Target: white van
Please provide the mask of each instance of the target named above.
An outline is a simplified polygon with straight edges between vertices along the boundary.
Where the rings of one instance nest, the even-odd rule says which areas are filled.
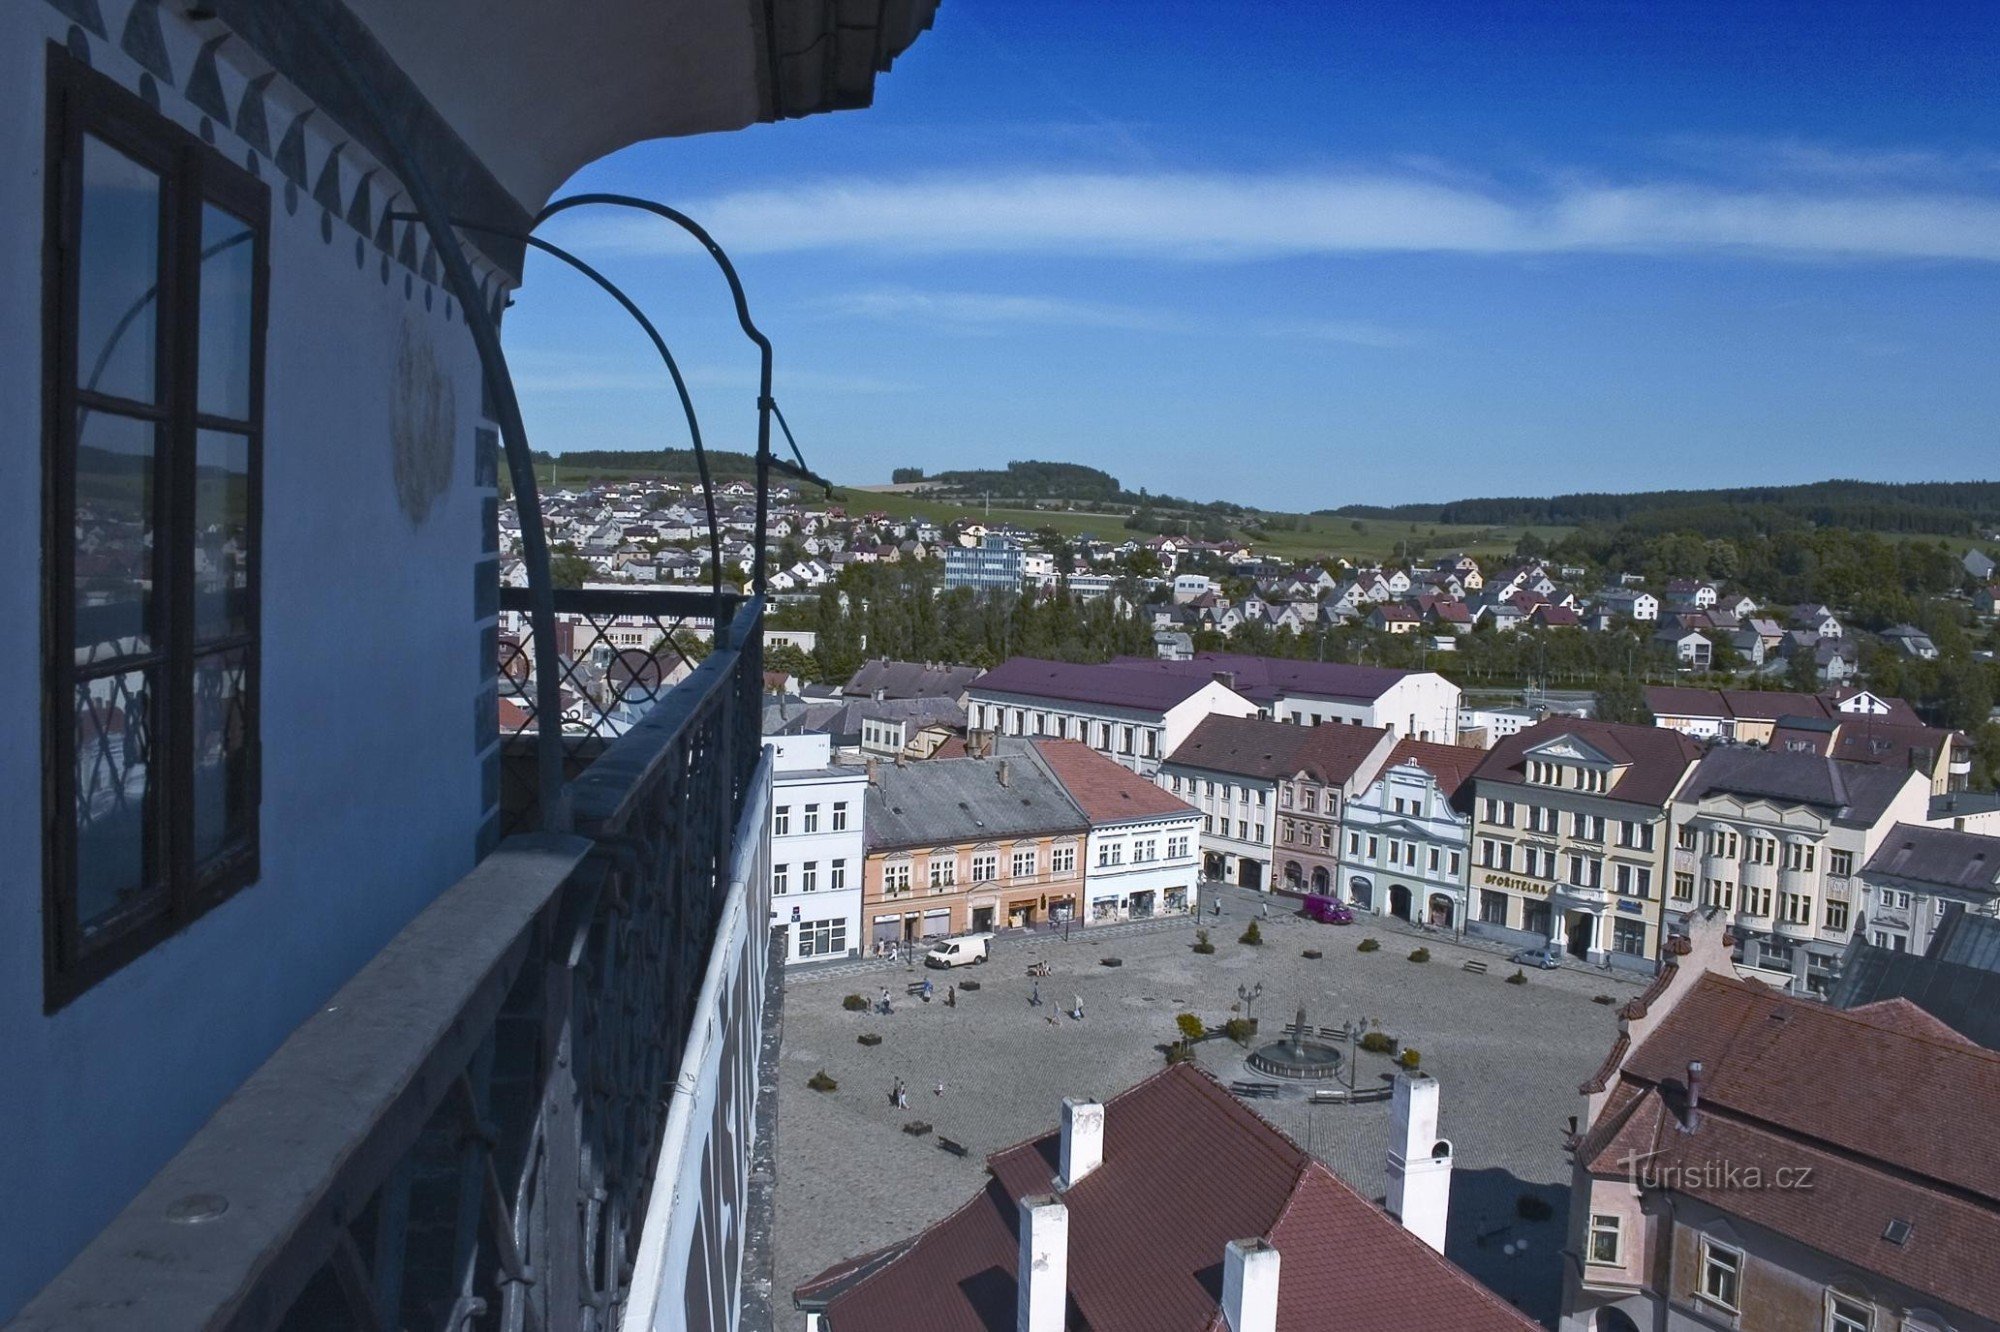
[[[964,965],[985,963],[988,959],[992,933],[980,933],[940,941],[925,955],[925,966],[935,968],[952,968]]]

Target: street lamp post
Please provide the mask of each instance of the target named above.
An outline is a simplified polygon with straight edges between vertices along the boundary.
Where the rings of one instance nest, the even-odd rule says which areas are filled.
[[[1243,1008],[1245,1019],[1254,1021],[1253,1014],[1253,1006],[1256,999],[1260,997],[1264,988],[1260,981],[1253,986],[1238,985],[1237,989],[1239,1000]]]

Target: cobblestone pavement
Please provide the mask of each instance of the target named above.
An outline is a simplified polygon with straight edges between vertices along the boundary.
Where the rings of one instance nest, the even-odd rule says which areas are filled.
[[[1224,918],[1176,919],[1073,932],[997,939],[990,965],[930,973],[872,960],[788,976],[780,1072],[776,1253],[780,1328],[802,1328],[789,1291],[829,1264],[911,1234],[951,1212],[982,1186],[987,1154],[1056,1126],[1063,1095],[1107,1098],[1158,1069],[1178,1012],[1193,1011],[1214,1027],[1233,1015],[1239,986],[1263,985],[1252,1011],[1271,1040],[1303,1004],[1315,1027],[1368,1017],[1415,1048],[1442,1085],[1443,1130],[1456,1149],[1448,1254],[1473,1274],[1552,1325],[1558,1293],[1569,1173],[1560,1147],[1568,1118],[1583,1109],[1576,1087],[1600,1063],[1615,1033],[1615,1007],[1593,1003],[1593,996],[1629,997],[1633,983],[1596,970],[1532,973],[1526,986],[1504,984],[1512,968],[1490,950],[1369,917],[1353,927],[1328,927],[1288,914],[1290,903],[1270,898],[1262,948],[1237,942],[1246,920],[1260,912],[1251,895],[1223,890]],[[1297,1097],[1251,1104],[1370,1198],[1384,1193],[1388,1105],[1313,1107]],[[1218,1038],[1197,1046],[1200,1063],[1223,1079],[1264,1079],[1244,1069],[1243,1049]],[[840,1002],[850,992],[877,999],[884,984],[893,990],[893,1013],[847,1013]],[[1554,1205],[1552,1219],[1521,1222],[1515,1202],[1526,1191]],[[1389,1060],[1360,1054],[1359,1083],[1380,1085]],[[928,973],[937,989],[934,1003],[905,996],[904,986]],[[1202,957],[1190,950],[1196,925],[1210,929],[1217,953]],[[840,1084],[832,1094],[807,1090],[806,1079],[822,1068]],[[1046,959],[1056,974],[1039,982],[1040,1007],[1025,967]],[[945,985],[971,980],[982,987],[945,1007]],[[898,1077],[908,1086],[910,1110],[895,1110],[888,1093]],[[1359,954],[1355,945],[1367,934],[1382,940],[1380,952]],[[1526,1239],[1525,1256],[1504,1257],[1505,1242]],[[918,1119],[935,1129],[917,1138],[900,1129]],[[1407,960],[1418,943],[1432,951],[1428,965]],[[940,1137],[964,1145],[964,1158],[939,1149]],[[1077,996],[1085,1007],[1081,1023],[1064,1015]],[[1490,965],[1484,976],[1462,970],[1468,958]],[[880,1046],[858,1045],[861,1032],[881,1033]]]

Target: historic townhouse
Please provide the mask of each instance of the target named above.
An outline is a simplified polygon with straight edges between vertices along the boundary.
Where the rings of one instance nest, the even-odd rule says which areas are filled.
[[[1551,944],[1581,961],[1650,969],[1659,949],[1668,852],[1670,804],[1701,754],[1695,742],[1670,729],[1552,717],[1498,743],[1471,777],[1474,802],[1473,859],[1468,878],[1475,914],[1467,923],[1468,932],[1525,944]]]
[[[1210,717],[1169,757],[1157,781],[1201,811],[1204,877],[1268,891],[1274,887],[1295,893],[1323,890],[1339,878],[1340,816],[1348,799],[1367,785],[1395,745],[1394,737],[1380,728],[1356,726],[1303,727],[1252,718]]]
[[[1862,869],[1864,907],[1854,929],[1872,945],[1898,952],[1926,953],[1947,910],[1954,906],[1968,912],[1991,917],[2000,911],[2000,838],[1941,827],[1897,823]]]
[[[1709,1332],[1995,1332],[2000,1322],[2000,1157],[1992,1149],[2000,1100],[2000,1058],[1899,997],[1843,1011],[1736,978],[1724,914],[1698,913],[1687,936],[1671,939],[1659,978],[1621,1011],[1620,1032],[1602,1068],[1581,1087],[1586,1106],[1571,1146],[1573,1178],[1561,1332]]]
[[[969,730],[1004,736],[1073,739],[1145,776],[1158,771],[1162,758],[1179,746],[1203,719],[1211,715],[1255,716],[1259,706],[1236,692],[1226,681],[1203,672],[1190,676],[1164,674],[1125,662],[1089,665],[1016,657],[983,674],[966,689]]]
[[[1200,815],[1191,805],[1075,741],[1038,741],[1033,748],[1086,818],[1090,827],[1085,849],[1086,920],[1092,924],[1198,910]]]
[[[861,921],[866,775],[860,766],[835,766],[831,760],[831,736],[821,733],[767,737],[773,756],[771,871],[773,926],[787,930],[787,962],[856,955],[864,947]]]
[[[993,756],[896,764],[870,763],[866,794],[866,862],[862,907],[871,951],[891,942],[909,943],[954,934],[1077,918],[1083,897],[1083,855],[1089,822],[1029,745],[1002,743]]]
[[[1731,746],[1709,752],[1680,791],[1674,807],[1675,838],[1669,910],[1683,912],[1710,905],[1732,915],[1741,962],[1771,975],[1773,982],[1824,994],[1864,902],[1859,873],[1896,823],[1922,824],[1928,819],[1929,778],[1918,770],[1842,762],[1813,755]]]
[[[1466,882],[1472,855],[1472,802],[1469,778],[1486,756],[1483,750],[1404,739],[1388,757],[1377,778],[1347,804],[1339,836],[1344,839],[1343,897],[1356,908],[1445,928],[1461,928],[1467,915]]]

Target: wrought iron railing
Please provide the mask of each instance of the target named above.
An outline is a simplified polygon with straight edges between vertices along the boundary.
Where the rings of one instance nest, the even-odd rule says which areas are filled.
[[[679,1159],[706,1146],[699,1115],[743,1114],[738,1095],[715,1096],[721,1032],[754,1048],[767,924],[768,766],[759,762],[760,602],[746,602],[718,637],[721,643],[650,711],[623,727],[565,789],[576,833],[514,836],[424,911],[271,1057],[137,1197],[19,1317],[17,1329],[205,1328],[616,1329],[638,1270],[650,1267],[643,1317],[658,1326],[662,1264],[676,1280],[687,1275],[686,1257],[637,1252],[664,1139]],[[680,1235],[740,1223],[740,1214],[679,1198],[679,1187],[660,1224]],[[718,926],[740,956],[720,957]],[[732,988],[718,1008],[714,993],[726,973]]]
[[[688,678],[708,653],[729,641],[732,623],[745,601],[732,593],[634,587],[613,589],[559,589],[555,590],[562,743],[566,779],[572,779]],[[504,587],[497,644],[499,732],[503,747],[500,800],[503,834],[540,827],[533,737],[541,730],[533,654],[526,623],[530,606],[527,588]]]

